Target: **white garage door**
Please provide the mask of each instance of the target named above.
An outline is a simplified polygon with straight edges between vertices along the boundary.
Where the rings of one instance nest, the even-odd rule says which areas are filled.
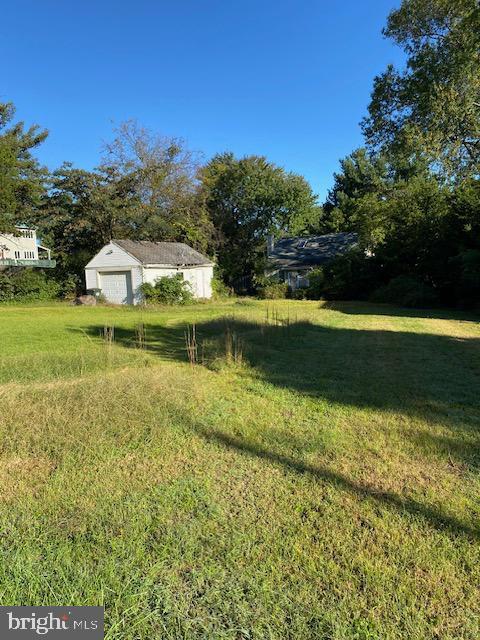
[[[131,273],[130,271],[118,271],[116,272],[104,272],[100,274],[101,290],[107,301],[117,304],[133,304]]]

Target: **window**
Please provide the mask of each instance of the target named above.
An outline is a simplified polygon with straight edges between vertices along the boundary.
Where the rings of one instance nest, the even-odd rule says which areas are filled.
[[[20,259],[20,251],[15,251],[14,253],[15,259]]]

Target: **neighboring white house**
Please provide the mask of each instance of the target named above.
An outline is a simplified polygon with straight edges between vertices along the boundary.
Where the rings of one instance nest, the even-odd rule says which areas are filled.
[[[55,261],[50,258],[50,250],[38,243],[35,229],[18,226],[14,234],[4,233],[0,233],[0,267],[23,266],[50,268],[55,266]]]
[[[193,295],[197,298],[212,298],[213,263],[205,256],[183,243],[122,240],[113,240],[99,251],[85,267],[86,290],[99,289],[108,301],[117,304],[137,304],[143,301],[140,286],[144,283],[154,283],[157,278],[181,273],[186,281],[190,283]]]

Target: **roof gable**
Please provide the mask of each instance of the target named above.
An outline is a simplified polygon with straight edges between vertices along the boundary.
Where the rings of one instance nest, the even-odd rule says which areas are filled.
[[[121,247],[116,245],[114,242],[110,242],[101,249],[88,263],[85,268],[108,267],[114,266],[119,267],[138,266],[141,264],[139,260],[130,254]]]

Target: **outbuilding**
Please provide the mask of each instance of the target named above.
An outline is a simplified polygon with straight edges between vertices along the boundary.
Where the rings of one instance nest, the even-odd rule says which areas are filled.
[[[140,286],[144,283],[154,284],[159,277],[170,276],[180,273],[189,284],[195,298],[212,298],[213,263],[205,256],[183,243],[122,240],[112,240],[99,251],[85,267],[86,290],[99,289],[107,301],[117,304],[137,304],[143,301]]]

